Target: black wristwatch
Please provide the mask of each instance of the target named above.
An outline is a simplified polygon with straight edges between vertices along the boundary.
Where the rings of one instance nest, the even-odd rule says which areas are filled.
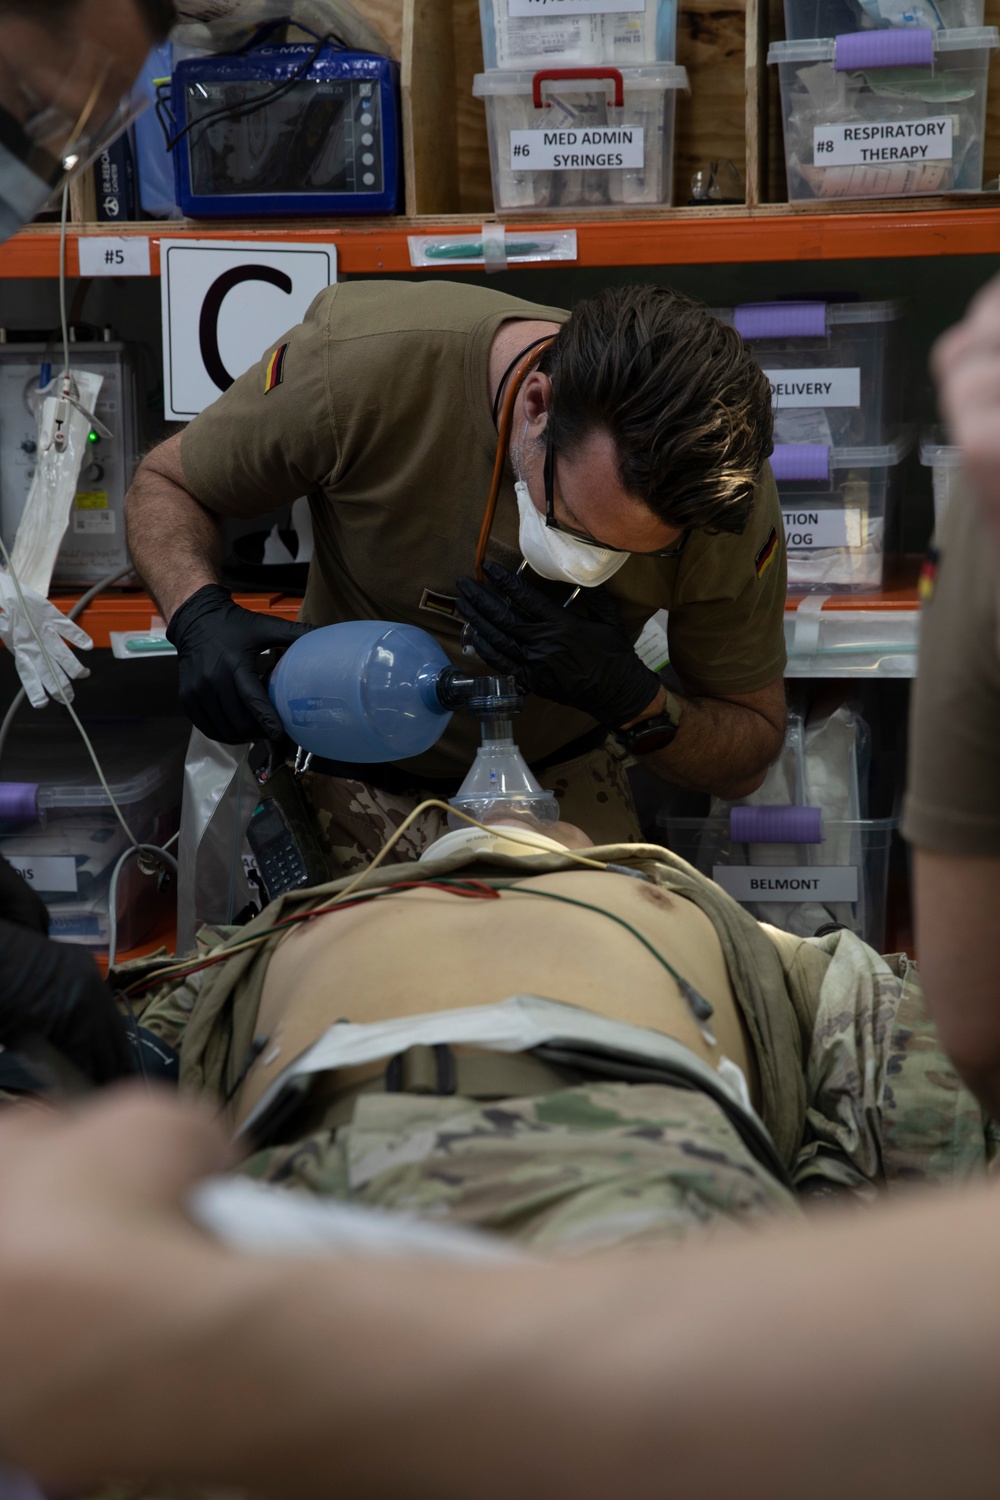
[[[678,721],[670,711],[665,711],[635,723],[627,729],[615,730],[615,737],[623,748],[629,753],[635,755],[645,755],[664,748],[672,742],[679,727]]]

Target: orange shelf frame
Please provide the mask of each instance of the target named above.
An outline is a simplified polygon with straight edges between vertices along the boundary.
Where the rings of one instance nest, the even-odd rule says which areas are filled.
[[[156,615],[156,607],[146,593],[125,591],[100,596],[85,610],[80,622],[97,647],[110,647],[110,631],[147,631]],[[825,606],[826,610],[915,610],[919,608],[917,582],[921,559],[915,555],[897,559],[880,594],[847,594],[830,597]],[[235,593],[234,598],[242,607],[293,621],[297,619],[302,602],[300,598],[279,593],[247,593]],[[57,592],[53,599],[61,610],[68,611],[75,602],[75,595]],[[790,596],[786,602],[786,611],[795,611],[802,596]]]
[[[156,606],[147,593],[121,591],[104,594],[93,601],[84,612],[79,622],[91,637],[96,647],[110,647],[110,632],[147,631],[157,614]],[[302,603],[301,598],[275,593],[236,593],[233,598],[244,608],[271,614],[292,621],[296,620]],[[72,608],[79,595],[57,591],[52,596],[58,608],[66,613]]]
[[[765,205],[758,208],[674,209],[655,217],[616,215],[613,219],[584,221],[556,214],[539,221],[507,220],[508,228],[530,234],[561,227],[577,229],[579,258],[573,264],[584,267],[607,267],[925,257],[939,255],[1000,255],[1000,194],[981,195],[975,206],[954,206],[954,200],[909,200],[904,208],[898,200],[856,211],[834,206],[820,213],[786,205]],[[158,276],[161,238],[229,239],[336,245],[341,272],[348,274],[400,273],[411,270],[407,238],[410,234],[475,234],[482,226],[482,217],[458,216],[438,219],[385,219],[376,221],[282,222],[251,226],[235,222],[87,226],[70,233],[68,256],[69,274],[79,275],[77,245],[80,234],[136,234],[150,239],[152,273]],[[54,226],[38,226],[20,233],[0,248],[0,277],[52,277],[58,274],[58,229]],[[444,262],[440,272],[468,269]]]

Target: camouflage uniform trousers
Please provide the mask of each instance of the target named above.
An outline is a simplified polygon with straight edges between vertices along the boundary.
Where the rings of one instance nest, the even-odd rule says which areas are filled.
[[[254,1178],[357,1204],[401,1211],[499,1234],[535,1251],[570,1254],[675,1240],[731,1220],[749,1224],[799,1212],[794,1196],[755,1160],[717,1104],[702,1093],[665,1085],[594,1082],[534,1097],[487,1102],[419,1094],[371,1094],[360,1097],[349,1125],[256,1153],[241,1169]]]
[[[322,844],[338,874],[347,874],[365,867],[421,801],[441,796],[440,790],[418,788],[411,794],[389,793],[362,781],[309,773],[302,778],[304,789],[315,810]],[[622,754],[609,745],[539,772],[540,785],[553,792],[559,804],[561,820],[580,826],[597,845],[642,841]],[[389,857],[391,863],[413,860],[447,831],[446,813],[431,808],[410,826]]]

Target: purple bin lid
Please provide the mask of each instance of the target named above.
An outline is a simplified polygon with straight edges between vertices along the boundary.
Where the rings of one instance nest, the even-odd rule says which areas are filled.
[[[875,69],[909,66],[932,66],[934,61],[934,32],[927,28],[902,27],[841,34],[835,38],[834,70],[845,71],[869,68]]]
[[[823,842],[820,807],[785,805],[749,805],[730,808],[730,841],[742,843],[773,843],[808,844]]]
[[[827,333],[827,303],[818,301],[772,302],[744,304],[734,308],[734,327],[746,341],[779,338],[806,338],[825,337]]]
[[[830,476],[830,449],[826,445],[802,443],[798,444],[776,444],[770,458],[771,467],[776,481],[828,481]]]
[[[0,823],[25,823],[38,821],[38,784],[9,782],[0,782]]]

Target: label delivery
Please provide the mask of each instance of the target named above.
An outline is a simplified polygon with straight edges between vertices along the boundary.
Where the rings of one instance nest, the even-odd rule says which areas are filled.
[[[772,387],[773,406],[777,409],[822,407],[859,408],[861,403],[860,388],[860,367],[813,369],[763,369]]]
[[[813,128],[814,164],[820,167],[949,161],[953,160],[953,117],[947,116],[910,121],[858,122],[847,124],[818,125]]]
[[[510,166],[512,171],[550,171],[556,169],[641,169],[645,166],[644,128],[631,126],[615,127],[586,126],[577,128],[555,128],[547,130],[511,130],[510,135]]]

